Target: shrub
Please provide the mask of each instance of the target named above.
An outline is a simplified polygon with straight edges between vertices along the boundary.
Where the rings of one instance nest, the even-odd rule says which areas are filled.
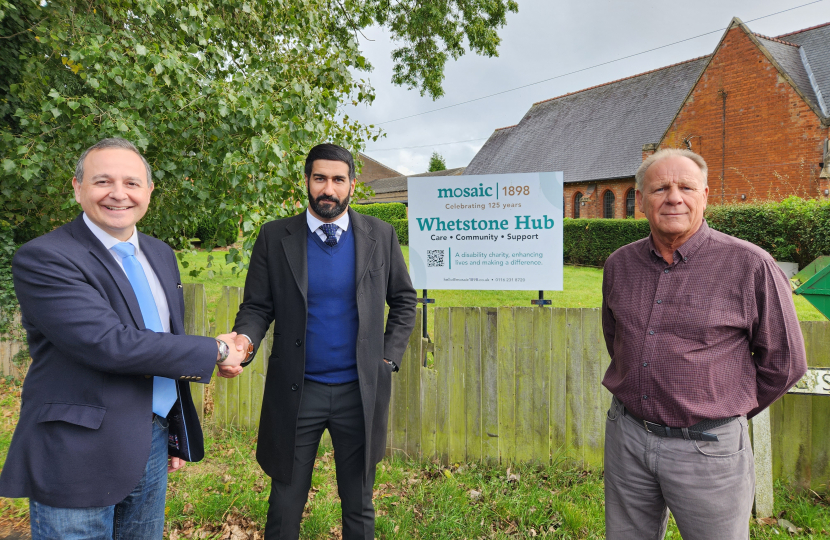
[[[236,224],[229,221],[224,223],[221,228],[217,227],[216,221],[209,216],[205,216],[198,221],[194,233],[197,238],[199,238],[203,246],[209,245],[223,247],[234,243],[238,237],[238,228]]]
[[[389,222],[394,228],[398,238],[399,243],[402,245],[408,245],[408,219],[396,219]]]
[[[372,216],[392,224],[392,220],[407,219],[407,215],[406,206],[401,203],[372,203],[374,204],[356,205],[351,205],[350,208],[359,213]]]
[[[13,286],[12,271],[12,259],[17,247],[14,240],[14,228],[7,222],[0,218],[0,335],[6,334],[12,331],[12,325],[15,312],[16,313],[18,306]]]
[[[650,231],[648,222],[644,219],[570,219],[566,218],[563,223],[563,259],[566,264],[576,264],[596,266],[602,266],[609,255],[622,246],[646,237]]]

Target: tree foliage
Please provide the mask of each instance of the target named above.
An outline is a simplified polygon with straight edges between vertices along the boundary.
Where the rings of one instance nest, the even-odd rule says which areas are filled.
[[[433,172],[446,170],[447,168],[445,160],[440,154],[434,151],[431,156],[429,164],[428,172]]]
[[[362,125],[342,113],[344,104],[372,103],[373,89],[354,74],[371,68],[359,49],[360,30],[371,24],[387,25],[398,42],[396,80],[438,97],[446,59],[463,54],[463,38],[475,53],[494,55],[499,41],[495,30],[504,24],[506,11],[517,11],[513,0],[452,0],[390,3],[384,0],[55,0],[0,0],[0,218],[12,223],[18,242],[42,234],[77,214],[70,183],[75,160],[85,148],[105,136],[121,136],[135,142],[150,161],[156,186],[150,211],[142,222],[142,230],[177,246],[185,245],[188,234],[207,214],[218,226],[238,222],[246,237],[246,251],[263,221],[295,213],[304,201],[303,160],[311,145],[330,140],[358,152],[367,140],[378,138],[377,129]],[[243,254],[231,250],[229,257],[241,264]]]

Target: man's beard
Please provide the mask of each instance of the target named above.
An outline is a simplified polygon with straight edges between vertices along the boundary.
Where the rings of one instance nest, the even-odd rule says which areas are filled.
[[[345,211],[349,204],[350,200],[350,196],[348,193],[342,202],[337,197],[323,194],[315,199],[309,197],[309,204],[316,214],[322,218],[327,219],[335,218]],[[333,206],[320,205],[321,201],[329,201],[334,203]]]

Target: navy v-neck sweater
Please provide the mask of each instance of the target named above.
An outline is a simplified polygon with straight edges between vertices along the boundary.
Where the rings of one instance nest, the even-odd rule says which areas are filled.
[[[315,232],[307,231],[308,297],[308,310],[306,338],[305,378],[317,382],[333,384],[357,381],[356,353],[358,322],[356,295],[354,236],[350,227],[342,232],[338,243],[332,247],[325,244]]]

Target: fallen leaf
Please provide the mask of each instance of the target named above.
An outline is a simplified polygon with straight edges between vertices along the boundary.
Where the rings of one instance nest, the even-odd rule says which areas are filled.
[[[473,500],[477,500],[481,497],[482,493],[483,492],[479,491],[472,489],[474,490],[470,490],[469,494],[471,499]]]
[[[798,534],[798,528],[788,520],[781,518],[778,521],[778,525],[784,529],[788,532],[792,534]]]
[[[191,502],[190,504],[189,502],[184,505],[183,510],[183,514],[187,515],[191,514],[195,511],[195,507]]]

